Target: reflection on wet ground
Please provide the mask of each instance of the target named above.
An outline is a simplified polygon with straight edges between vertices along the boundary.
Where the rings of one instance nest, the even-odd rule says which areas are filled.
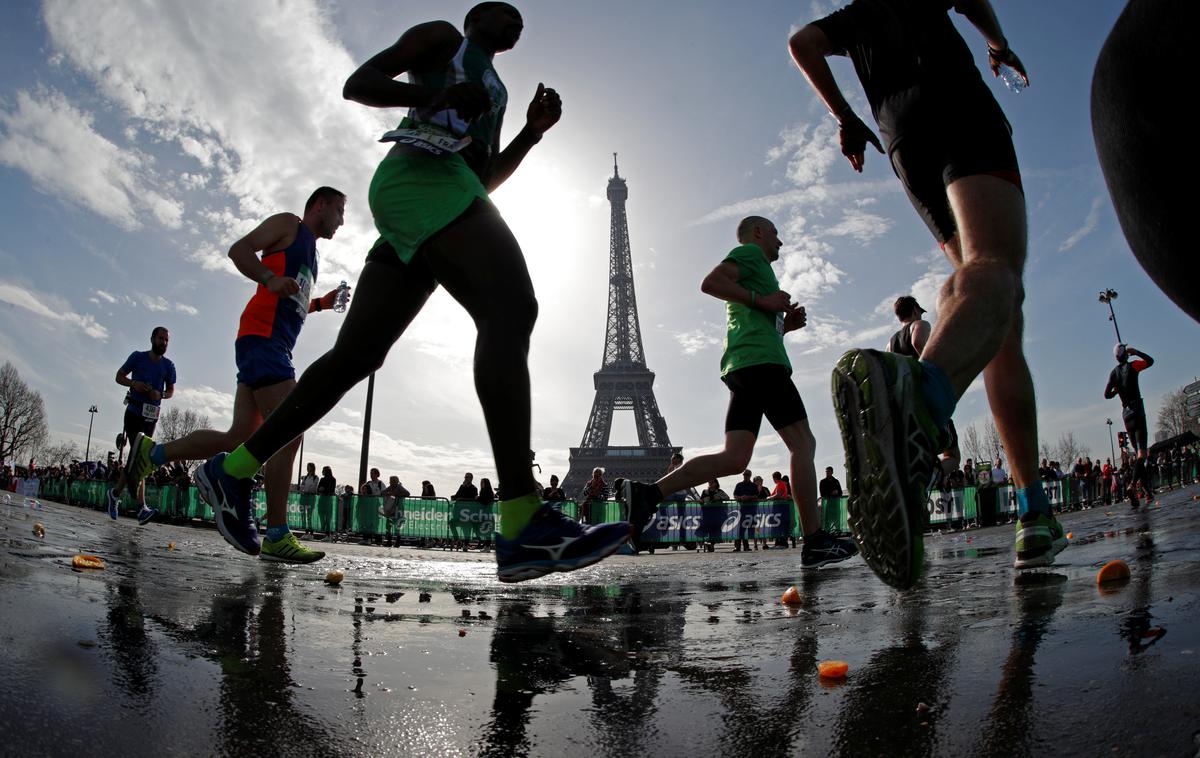
[[[1018,574],[1010,568],[1012,527],[932,535],[926,540],[930,564],[924,585],[900,595],[879,584],[860,560],[814,572],[798,571],[798,551],[617,557],[584,572],[514,587],[497,584],[490,557],[464,559],[431,552],[334,546],[319,566],[289,567],[258,562],[227,550],[214,531],[110,521],[101,514],[48,503],[42,512],[0,506],[0,631],[7,654],[0,661],[0,723],[9,753],[34,754],[284,753],[291,755],[458,755],[597,754],[880,755],[1187,754],[1199,723],[1200,509],[1192,490],[1159,496],[1160,508],[1067,514],[1073,545],[1051,569]],[[1097,587],[1094,572],[1114,557],[1128,561],[1133,576],[1121,584]],[[846,660],[851,669],[844,683],[819,680],[816,664],[827,659]],[[80,551],[104,557],[104,571],[73,571],[69,559]],[[802,603],[786,608],[778,600],[788,585],[797,585]],[[347,574],[340,587],[324,584],[325,571],[337,567]],[[33,536],[33,521],[45,523],[45,538]]]

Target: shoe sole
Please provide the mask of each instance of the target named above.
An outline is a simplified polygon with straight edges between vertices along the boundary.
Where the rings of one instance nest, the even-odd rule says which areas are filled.
[[[504,583],[516,583],[542,577],[554,573],[566,573],[593,565],[610,556],[632,539],[632,527],[630,533],[626,535],[622,539],[598,552],[578,558],[569,560],[553,560],[529,562],[501,569],[498,569],[498,579]]]
[[[907,590],[919,581],[923,565],[923,535],[915,525],[921,524],[924,514],[906,503],[903,480],[898,472],[908,469],[908,462],[896,459],[897,440],[900,432],[893,420],[890,393],[881,359],[872,359],[868,351],[850,351],[839,360],[832,377],[833,398],[846,457],[845,464],[849,479],[856,483],[856,493],[848,499],[849,524],[864,560],[882,581],[896,589]],[[879,395],[876,402],[868,403],[868,395]]]
[[[138,519],[139,525],[145,525],[151,521],[158,514],[158,510],[154,510],[144,517],[139,514]]]
[[[853,555],[842,557],[825,558],[816,563],[810,564],[801,563],[801,570],[814,570],[830,564],[847,560],[854,557],[857,553]]]
[[[240,544],[226,529],[222,515],[223,505],[218,502],[213,488],[203,465],[196,470],[195,481],[198,493],[212,509],[217,528],[219,532],[226,542],[239,551],[252,556],[258,556],[262,552],[252,552]]]
[[[321,552],[319,556],[310,560],[299,560],[271,555],[265,552],[260,552],[258,557],[262,560],[270,562],[298,565],[305,565],[317,562],[325,557],[325,553]]]

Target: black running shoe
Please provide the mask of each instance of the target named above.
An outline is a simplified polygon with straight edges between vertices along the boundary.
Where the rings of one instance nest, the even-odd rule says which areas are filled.
[[[801,558],[801,567],[805,569],[815,569],[828,564],[845,560],[852,557],[858,553],[857,545],[852,539],[841,537],[834,537],[823,530],[819,531],[803,539]]]

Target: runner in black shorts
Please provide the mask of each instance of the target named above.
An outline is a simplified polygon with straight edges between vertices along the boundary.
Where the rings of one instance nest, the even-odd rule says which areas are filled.
[[[166,327],[158,326],[151,331],[151,350],[132,352],[116,373],[115,382],[128,388],[123,425],[124,437],[132,444],[139,434],[152,435],[160,414],[161,400],[172,398],[177,377],[174,363],[165,356],[169,342],[169,332]],[[120,496],[130,482],[124,470],[115,486],[108,491],[108,510],[111,518],[117,520]],[[143,478],[137,480],[138,517],[140,525],[147,523],[158,511],[146,506]]]
[[[888,343],[886,351],[919,360],[931,333],[931,325],[922,317],[926,312],[912,295],[898,297],[894,304],[894,312],[903,327],[893,334]],[[957,468],[961,462],[961,455],[958,445],[957,432],[951,419],[947,422],[948,442],[942,451],[944,460],[951,460],[953,464],[952,468]]]
[[[868,142],[887,155],[916,209],[956,268],[941,293],[942,316],[919,361],[871,350],[852,350],[842,357],[834,372],[834,393],[851,483],[850,522],[868,563],[885,582],[906,589],[918,580],[923,562],[923,529],[929,483],[957,401],[982,371],[997,428],[1011,461],[1021,519],[1017,535],[1016,568],[1048,565],[1067,543],[1038,479],[1036,409],[1031,376],[1022,349],[1023,271],[1027,246],[1025,202],[1007,120],[976,67],[970,51],[946,12],[952,8],[967,18],[985,38],[993,74],[1005,65],[1027,80],[1022,63],[1010,48],[988,0],[857,0],[799,30],[790,39],[791,56],[839,123],[841,149],[855,171],[862,171]],[[825,57],[845,54],[852,59],[884,142],[853,112],[835,81]]]
[[[625,502],[629,504],[636,542],[664,496],[721,477],[740,473],[748,467],[764,414],[789,449],[791,460],[792,495],[799,512],[804,536],[801,565],[808,569],[852,557],[858,550],[850,539],[832,537],[820,528],[814,460],[815,440],[809,427],[805,407],[790,375],[792,370],[783,341],[783,334],[806,326],[805,309],[792,303],[789,295],[781,290],[770,264],[778,259],[781,245],[774,223],[753,215],[741,221],[736,232],[740,244],[702,281],[701,290],[726,303],[728,328],[722,364],[722,379],[731,392],[725,425],[725,448],[719,453],[694,457],[653,484],[625,482]]]
[[[1123,407],[1122,416],[1127,433],[1135,451],[1134,482],[1143,484],[1147,498],[1152,492],[1146,459],[1148,452],[1148,435],[1145,411],[1139,385],[1139,373],[1154,365],[1154,358],[1124,344],[1117,344],[1114,349],[1114,356],[1118,364],[1111,372],[1104,394],[1106,400],[1119,395]],[[1137,507],[1136,487],[1129,487],[1132,506]]]

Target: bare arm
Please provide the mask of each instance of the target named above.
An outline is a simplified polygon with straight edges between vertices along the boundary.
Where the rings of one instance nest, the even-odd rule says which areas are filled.
[[[994,10],[989,0],[955,0],[955,10],[973,24],[985,39],[988,45],[989,63],[994,75],[999,75],[1000,64],[1006,65],[1019,73],[1028,85],[1029,78],[1021,61],[1010,48]]]
[[[268,218],[248,234],[233,244],[228,254],[235,266],[246,278],[263,285],[276,296],[289,296],[299,291],[299,284],[291,277],[278,276],[259,259],[258,252],[263,251],[274,251],[284,249],[294,240],[299,218],[289,213],[280,213]]]
[[[861,172],[865,161],[865,148],[869,142],[882,154],[883,148],[878,138],[853,111],[838,86],[826,59],[834,50],[828,37],[819,27],[809,24],[798,31],[789,39],[789,48],[794,61],[839,124],[839,134],[843,153],[857,172]]]
[[[163,393],[161,399],[169,399],[173,397],[175,385],[173,384],[167,384]]]
[[[403,107],[419,107],[431,105],[439,93],[422,86],[396,81],[396,77],[411,70],[429,67],[450,59],[461,42],[462,35],[448,22],[438,21],[418,25],[410,29],[392,46],[374,56],[353,72],[344,85],[343,97],[368,106],[380,108]]]
[[[1111,377],[1105,389],[1104,394],[1104,399],[1110,399],[1117,395],[1117,389],[1114,384]]]
[[[525,126],[503,151],[499,151],[499,133],[493,148],[497,152],[489,167],[485,184],[489,193],[499,187],[517,168],[531,149],[542,139],[542,135],[560,120],[562,112],[561,98],[556,91],[539,83],[533,99],[527,109]]]
[[[919,356],[921,355],[931,333],[931,325],[926,321],[922,319],[915,322],[910,336],[913,347]]]
[[[718,299],[772,312],[787,311],[791,299],[785,292],[779,291],[772,293],[755,293],[739,284],[740,272],[736,263],[729,261],[723,261],[706,276],[701,285],[701,291]]]

